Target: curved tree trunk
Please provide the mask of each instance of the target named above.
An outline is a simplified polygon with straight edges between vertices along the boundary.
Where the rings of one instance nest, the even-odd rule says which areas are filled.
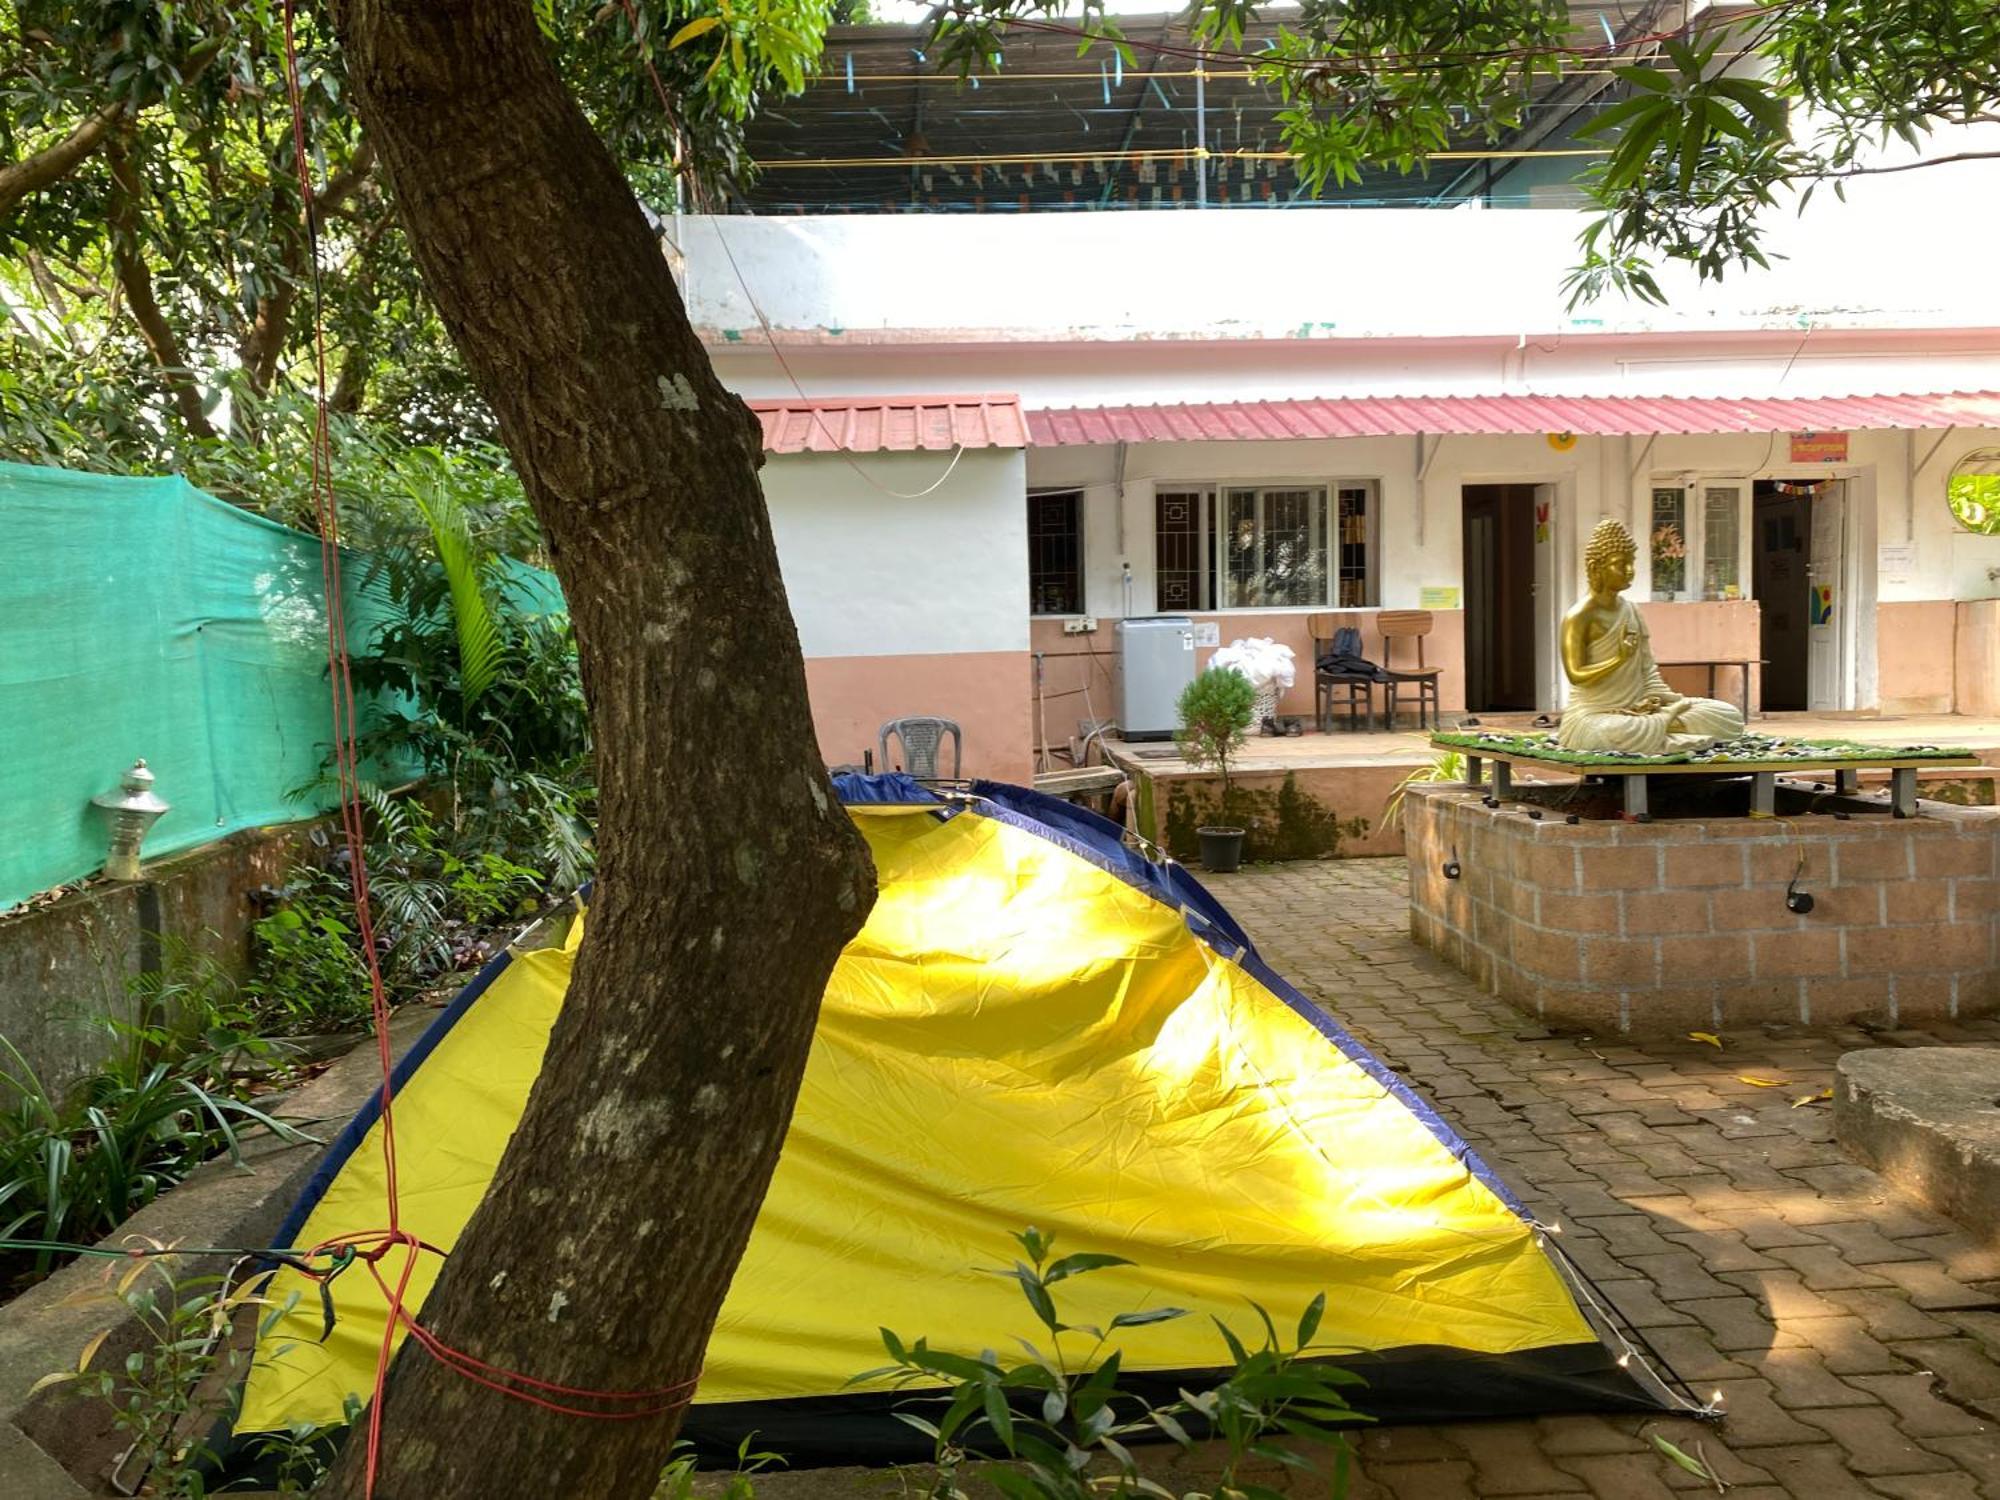
[[[594,727],[601,788],[598,878],[588,932],[542,1074],[491,1187],[446,1266],[423,1319],[448,1345],[543,1380],[596,1389],[658,1388],[693,1377],[782,1144],[827,975],[874,898],[866,848],[828,789],[809,720],[803,668],[756,474],[761,447],[754,417],[716,380],[631,191],[548,61],[528,0],[344,0],[336,13],[353,99],[388,176],[430,294],[498,418],[569,600]],[[609,1422],[559,1416],[491,1394],[405,1345],[384,1402],[383,1500],[467,1500],[532,1492],[616,1500],[649,1495],[679,1418]],[[322,1494],[360,1495],[363,1444],[350,1441]]]

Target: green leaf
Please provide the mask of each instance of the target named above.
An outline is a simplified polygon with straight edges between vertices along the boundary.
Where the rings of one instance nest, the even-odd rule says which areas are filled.
[[[716,16],[703,16],[690,21],[678,29],[669,41],[667,50],[672,51],[701,36],[721,24],[720,18]]]
[[[1052,1284],[1071,1276],[1109,1267],[1134,1265],[1132,1261],[1123,1257],[1112,1255],[1080,1252],[1066,1256],[1050,1264],[1043,1274],[1044,1284]]]
[[[1657,1450],[1687,1472],[1710,1483],[1718,1483],[1717,1477],[1705,1464],[1658,1433],[1649,1433],[1649,1439]]]
[[[1117,1314],[1111,1321],[1111,1328],[1146,1326],[1187,1316],[1188,1310],[1175,1307],[1162,1307]]]
[[[996,1383],[989,1383],[983,1387],[983,1404],[986,1417],[1000,1441],[1010,1452],[1014,1451],[1014,1422],[1012,1413],[1008,1406],[1004,1390]]]

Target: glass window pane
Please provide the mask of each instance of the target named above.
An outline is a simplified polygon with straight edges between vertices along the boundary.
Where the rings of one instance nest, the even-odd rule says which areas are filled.
[[[1233,489],[1226,492],[1223,523],[1225,535],[1225,594],[1222,602],[1224,607],[1235,608],[1257,607],[1263,604],[1262,551],[1258,517],[1260,508],[1258,492],[1246,489]]]
[[[1709,599],[1733,599],[1741,597],[1740,540],[1741,488],[1736,486],[1709,487],[1704,490],[1703,526],[1703,597]]]
[[[1370,522],[1369,507],[1371,492],[1368,486],[1343,486],[1338,490],[1337,555],[1337,605],[1344,608],[1372,606],[1376,603],[1369,533]]]
[[[1652,592],[1656,600],[1673,599],[1686,591],[1687,583],[1686,494],[1682,488],[1658,488],[1653,491],[1651,540]]]
[[[1076,491],[1028,496],[1028,539],[1030,555],[1031,614],[1043,615],[1076,614],[1082,612],[1080,493]]]
[[[1156,496],[1156,607],[1163,612],[1201,611],[1211,608],[1212,553],[1208,545],[1207,494],[1201,491],[1157,491]]]

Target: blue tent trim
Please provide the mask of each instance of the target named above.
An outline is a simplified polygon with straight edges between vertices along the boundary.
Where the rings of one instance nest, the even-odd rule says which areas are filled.
[[[329,1147],[276,1234],[272,1244],[288,1248],[337,1175],[363,1142],[382,1112],[382,1094],[378,1088],[371,1095]],[[513,960],[511,951],[503,949],[456,995],[448,1007],[435,1018],[391,1072],[391,1095],[399,1095],[416,1071]]]

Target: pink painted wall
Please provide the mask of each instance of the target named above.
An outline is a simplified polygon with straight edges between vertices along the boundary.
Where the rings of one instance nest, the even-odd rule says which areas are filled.
[[[2000,599],[1963,600],[1955,605],[1954,659],[1955,705],[1957,713],[1986,717],[2000,715]]]
[[[1880,709],[1885,713],[1950,713],[1956,700],[1954,646],[1959,606],[1949,600],[1928,600],[1878,603],[1876,635]]]
[[[887,656],[809,657],[805,664],[814,721],[823,757],[828,764],[862,764],[862,750],[877,751],[879,725],[894,717],[932,715],[957,720],[963,733],[963,774],[1029,785],[1032,781],[1034,761],[1030,725],[1030,657],[1023,651]]]
[[[1754,599],[1656,603],[1642,602],[1638,605],[1650,633],[1654,654],[1659,660],[1731,657],[1753,659],[1760,657],[1760,610]],[[1662,668],[1663,677],[1681,693],[1707,696],[1707,672],[1701,668]],[[1723,667],[1716,672],[1715,697],[1734,704],[1740,701],[1740,669]],[[1760,710],[1761,669],[1753,667],[1750,702],[1753,715]]]
[[[1115,620],[1101,617],[1095,633],[1065,636],[1060,618],[1031,619],[1031,650],[1044,653],[1043,705],[1050,744],[1064,745],[1085,717],[1111,718],[1116,714]],[[1223,646],[1236,639],[1267,637],[1291,646],[1295,655],[1295,686],[1280,700],[1280,712],[1311,719],[1314,709],[1311,638],[1307,629],[1308,614],[1297,612],[1194,614],[1196,621],[1216,621]],[[1464,644],[1462,611],[1434,611],[1434,629],[1423,645],[1425,664],[1444,668],[1439,688],[1444,712],[1464,709]],[[1378,663],[1385,662],[1383,642],[1375,626],[1377,609],[1334,611],[1340,625],[1351,624],[1362,630],[1364,655]],[[1411,669],[1417,664],[1414,643],[1399,642],[1393,665]],[[1199,649],[1197,666],[1206,666],[1215,648]]]

